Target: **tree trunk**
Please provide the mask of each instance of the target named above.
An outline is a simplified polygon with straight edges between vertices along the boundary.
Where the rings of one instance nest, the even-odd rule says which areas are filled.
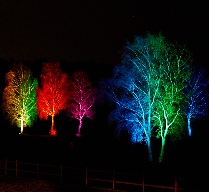
[[[152,155],[152,151],[150,139],[151,138],[147,138],[147,145],[148,149],[149,161],[151,162],[153,159]]]
[[[50,135],[56,135],[56,129],[54,127],[54,115],[52,115],[52,123],[50,131]]]
[[[165,139],[163,136],[162,141],[161,150],[159,160],[159,162],[163,162],[164,151],[165,147]]]
[[[54,130],[54,115],[52,115],[52,122],[51,129]]]
[[[21,119],[21,129],[20,133],[23,134],[23,119]]]
[[[80,119],[79,122],[78,131],[76,135],[78,137],[82,136],[81,135],[80,132],[82,124],[82,119]]]
[[[149,135],[147,137],[147,143],[148,149],[149,159],[150,163],[153,159],[152,154],[151,143],[150,138],[151,136],[150,132],[151,134],[151,106],[149,101],[149,105],[148,120],[148,127]],[[149,98],[150,96],[150,91],[149,93]],[[145,122],[144,125],[145,127]]]
[[[188,124],[188,136],[191,136],[191,121],[190,117],[187,118]]]

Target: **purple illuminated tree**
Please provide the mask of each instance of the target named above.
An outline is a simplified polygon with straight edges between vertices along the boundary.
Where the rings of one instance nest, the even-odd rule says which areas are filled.
[[[188,80],[188,86],[187,86],[185,91],[188,98],[188,102],[185,111],[184,111],[187,118],[188,136],[190,136],[192,135],[191,124],[191,120],[199,118],[203,116],[206,116],[207,114],[206,110],[208,109],[209,103],[209,90],[208,92],[209,84],[209,79],[207,78],[206,77],[204,68],[199,69],[195,70],[194,71],[192,75]]]
[[[87,73],[83,71],[79,71],[72,74],[72,75],[69,82],[70,88],[70,96],[68,108],[69,113],[71,117],[76,119],[79,121],[78,130],[76,136],[80,137],[81,135],[82,121],[84,117],[88,118],[93,119],[95,113],[93,109],[94,104],[96,99],[96,93],[95,88],[94,90],[91,83],[89,80]]]

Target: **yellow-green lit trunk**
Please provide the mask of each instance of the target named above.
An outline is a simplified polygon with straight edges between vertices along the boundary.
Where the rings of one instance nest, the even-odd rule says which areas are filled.
[[[20,132],[22,135],[23,131],[23,119],[21,119],[21,128]]]

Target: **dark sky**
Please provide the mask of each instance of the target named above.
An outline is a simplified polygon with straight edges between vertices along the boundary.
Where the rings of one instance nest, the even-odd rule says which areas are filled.
[[[209,60],[208,54],[209,46],[209,7],[206,2],[202,1],[178,1],[171,0],[167,1],[131,0],[126,1],[120,0],[61,0],[1,0],[0,7],[0,57],[7,59],[12,58],[16,60],[28,60],[32,61],[39,58],[44,58],[53,61],[60,61],[64,60],[73,61],[83,60],[88,61],[92,61],[107,64],[118,64],[121,59],[121,53],[127,41],[132,41],[134,36],[144,35],[148,32],[153,33],[161,32],[168,40],[174,43],[187,44],[189,51],[193,53],[194,60],[207,67]]]

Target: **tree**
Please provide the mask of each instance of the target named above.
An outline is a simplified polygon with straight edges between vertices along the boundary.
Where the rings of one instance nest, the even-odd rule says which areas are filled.
[[[3,110],[10,121],[12,125],[15,125],[21,128],[20,132],[22,135],[23,131],[23,127],[29,126],[30,127],[33,123],[36,118],[37,114],[36,101],[36,87],[38,86],[38,82],[37,79],[32,79],[32,74],[29,69],[25,67],[22,63],[18,63],[20,64],[14,64],[12,69],[8,72],[6,74],[6,86],[3,92]]]
[[[93,108],[96,98],[96,93],[95,88],[94,90],[91,83],[89,80],[87,73],[83,71],[80,71],[73,73],[70,79],[70,96],[68,108],[69,113],[71,117],[77,119],[79,122],[78,131],[76,135],[77,137],[81,136],[81,132],[82,122],[83,118],[86,117],[92,119],[93,119],[95,112],[94,113]]]
[[[116,104],[116,108],[111,114],[110,121],[117,121],[117,130],[126,129],[131,135],[132,142],[141,142],[145,141],[148,147],[149,156],[149,160],[152,161],[152,154],[150,138],[153,134],[153,128],[157,128],[157,137],[162,139],[162,144],[160,158],[161,162],[164,153],[165,139],[167,135],[171,135],[173,139],[181,137],[182,129],[177,124],[184,121],[182,113],[185,99],[183,91],[186,86],[186,81],[190,74],[188,62],[190,60],[190,56],[184,48],[167,42],[165,38],[160,34],[156,35],[147,34],[147,37],[135,37],[134,42],[127,44],[121,65],[115,67],[113,73],[113,77],[106,82],[106,91],[110,99]]]
[[[37,105],[40,119],[44,119],[47,120],[49,116],[51,116],[52,122],[50,133],[52,135],[56,135],[56,130],[54,126],[54,119],[55,115],[59,113],[60,111],[65,109],[67,105],[69,86],[68,81],[68,76],[66,73],[62,73],[62,71],[59,63],[44,63],[43,65],[41,77],[41,87],[37,87]]]
[[[149,160],[152,161],[152,154],[151,143],[150,139],[152,134],[152,121],[153,109],[159,89],[161,78],[161,74],[160,72],[162,63],[157,62],[157,56],[163,52],[165,48],[164,44],[160,43],[165,39],[160,35],[153,35],[149,34],[145,37],[135,37],[134,42],[132,43],[128,43],[125,48],[121,65],[115,67],[113,73],[113,77],[108,81],[106,83],[107,90],[106,91],[110,98],[116,105],[115,110],[111,113],[110,117],[110,121],[117,121],[117,130],[125,129],[131,134],[131,138],[132,142],[143,142],[143,141],[147,144],[149,156]]]
[[[185,114],[187,118],[188,136],[191,136],[192,133],[191,128],[191,121],[192,119],[196,119],[207,115],[206,109],[208,108],[209,104],[209,91],[208,93],[209,80],[205,75],[205,69],[203,68],[201,68],[194,71],[193,72],[191,76],[187,81],[188,85],[185,90],[185,94],[186,94],[188,99],[187,106],[184,111]]]
[[[155,104],[155,108],[153,117],[156,118],[153,125],[157,126],[157,137],[162,139],[161,150],[159,159],[159,163],[163,161],[166,135],[170,135],[173,140],[177,139],[181,139],[182,135],[184,132],[185,124],[185,120],[183,112],[186,102],[186,97],[184,94],[184,90],[187,86],[186,82],[191,74],[189,63],[191,59],[190,55],[187,50],[183,47],[169,43],[165,41],[166,48],[163,54],[158,57],[158,62],[164,63],[160,72],[161,74],[161,79],[160,86]]]

